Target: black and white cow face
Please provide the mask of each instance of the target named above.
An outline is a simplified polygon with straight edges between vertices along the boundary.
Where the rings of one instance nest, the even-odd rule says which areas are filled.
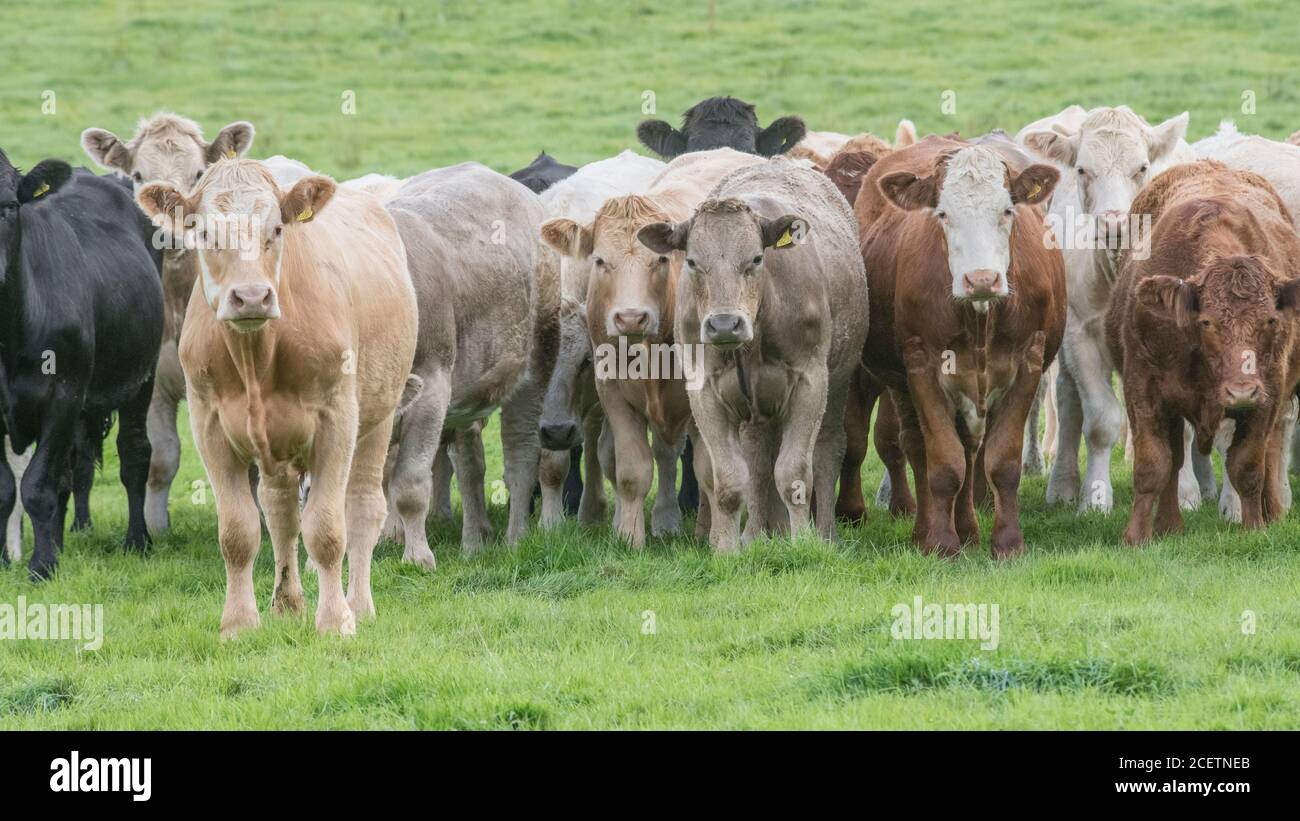
[[[702,101],[685,112],[680,131],[663,120],[645,120],[637,127],[638,138],[648,148],[668,160],[687,153],[726,147],[745,153],[767,156],[782,154],[795,146],[806,135],[806,126],[799,117],[785,117],[775,120],[766,128],[759,128],[754,105],[732,97],[714,97]]]
[[[71,168],[67,163],[57,160],[44,160],[24,175],[10,163],[4,152],[0,149],[0,247],[5,255],[0,258],[0,277],[4,276],[9,266],[8,254],[19,236],[20,208],[25,205],[51,195],[71,177]]]

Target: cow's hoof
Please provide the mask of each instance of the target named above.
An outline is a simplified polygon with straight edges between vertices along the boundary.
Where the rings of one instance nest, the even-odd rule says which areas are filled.
[[[654,536],[659,536],[677,533],[680,529],[682,517],[680,510],[674,501],[672,509],[656,515],[652,513],[651,529]]]
[[[1039,476],[1043,474],[1046,468],[1045,461],[1040,453],[1025,459],[1022,463],[1022,476]]]
[[[53,576],[57,566],[57,560],[46,562],[38,562],[33,556],[33,560],[29,564],[29,575],[31,580],[36,583],[47,581]]]
[[[278,615],[299,615],[305,610],[305,603],[301,588],[295,591],[280,590],[274,591],[271,607],[272,613]]]
[[[223,614],[220,629],[220,637],[227,640],[234,638],[243,632],[256,629],[260,626],[260,619],[257,612],[254,608],[252,611],[240,610]]]
[[[132,533],[128,532],[123,544],[123,549],[128,552],[148,553],[151,549],[152,545],[152,541],[148,533]]]
[[[1050,481],[1046,490],[1046,501],[1048,505],[1072,506],[1079,502],[1079,488],[1077,480],[1073,482],[1057,480]]]
[[[1000,561],[1016,558],[1022,555],[1025,549],[1023,534],[1019,528],[1009,528],[1004,531],[994,533],[991,542],[991,551],[993,558]]]
[[[419,548],[413,548],[408,545],[403,554],[402,559],[403,563],[408,563],[413,564],[426,570],[432,571],[436,569],[436,559],[434,553],[426,545]]]
[[[1242,509],[1240,496],[1234,491],[1232,492],[1224,492],[1220,498],[1219,503],[1219,511],[1222,518],[1230,523],[1239,524],[1242,522]]]
[[[354,594],[347,599],[348,606],[357,621],[362,621],[373,620],[376,616],[376,610],[373,599],[368,590],[364,595],[360,594]]]
[[[71,526],[72,531],[80,531],[89,530],[92,526],[92,521],[88,515],[87,517],[83,519],[75,516]]]
[[[1144,545],[1151,540],[1150,534],[1142,529],[1133,525],[1131,525],[1125,529],[1123,536],[1123,540],[1126,545],[1136,548]]]
[[[335,608],[318,610],[316,621],[316,629],[318,633],[324,635],[335,634],[347,636],[356,634],[356,620],[350,608],[345,602]]]

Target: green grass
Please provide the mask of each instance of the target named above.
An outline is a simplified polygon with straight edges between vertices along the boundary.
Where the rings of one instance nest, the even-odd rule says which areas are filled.
[[[607,530],[534,532],[512,553],[499,546],[473,561],[460,557],[454,522],[430,531],[441,566],[432,575],[400,563],[400,548],[384,542],[378,549],[374,585],[379,618],[349,640],[316,637],[308,621],[263,615],[263,629],[227,643],[216,638],[224,586],[213,507],[190,499],[203,470],[185,431],[184,463],[171,500],[175,525],[147,559],[119,553],[126,506],[111,453],[93,491],[94,532],[69,536],[58,578],[35,588],[20,567],[0,572],[0,600],[103,603],[107,630],[102,649],[78,652],[74,642],[0,641],[0,726],[33,728],[346,727],[510,728],[787,727],[1294,728],[1300,726],[1300,556],[1297,517],[1255,534],[1222,524],[1210,505],[1187,518],[1187,534],[1135,551],[1118,546],[1131,495],[1128,467],[1116,458],[1117,511],[1107,519],[1045,508],[1043,479],[1027,480],[1022,489],[1026,557],[995,565],[986,548],[951,564],[920,557],[908,544],[909,525],[876,513],[866,527],[842,529],[838,544],[759,542],[737,557],[716,558],[692,539],[655,540],[639,555],[617,544]],[[151,0],[89,6],[55,1],[14,11],[0,35],[0,143],[21,166],[52,156],[81,161],[76,135],[91,124],[128,135],[138,117],[164,107],[197,118],[209,131],[241,117],[258,125],[254,157],[283,152],[342,178],[378,170],[402,175],[473,157],[504,171],[523,165],[542,147],[571,163],[602,158],[630,145],[646,89],[668,120],[704,95],[730,92],[759,104],[761,119],[799,112],[817,129],[891,131],[904,115],[925,131],[1010,129],[1069,104],[1128,103],[1154,120],[1191,110],[1193,138],[1211,132],[1221,117],[1236,117],[1244,130],[1282,137],[1300,126],[1294,70],[1293,9],[1281,2],[1235,6],[1102,3],[1083,11],[1049,0],[955,5],[719,2],[711,24],[704,3],[351,4],[331,2],[178,6]],[[890,609],[919,595],[927,601],[998,604],[1001,644],[986,652],[974,641],[895,641]],[[269,600],[272,558],[268,541],[256,566],[259,602]],[[489,428],[489,480],[501,476],[495,425]],[[357,115],[339,113],[343,91],[356,91]],[[941,94],[956,92],[957,114],[941,114]],[[1246,89],[1256,92],[1256,115],[1239,111]],[[46,89],[56,92],[57,113],[40,113]],[[874,454],[865,468],[869,488],[880,476]],[[1241,630],[1246,610],[1256,614],[1256,632]],[[654,612],[655,633],[643,634],[646,611]]]

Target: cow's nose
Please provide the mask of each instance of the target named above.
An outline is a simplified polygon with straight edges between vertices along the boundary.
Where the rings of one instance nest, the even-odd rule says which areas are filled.
[[[230,289],[218,312],[218,319],[238,323],[253,323],[279,318],[280,314],[277,297],[274,288],[267,284],[245,284]]]
[[[703,323],[703,331],[704,341],[713,344],[719,344],[742,343],[748,341],[752,335],[749,330],[748,323],[744,316],[738,313],[715,313],[707,316]]]
[[[976,299],[986,299],[994,296],[998,288],[1001,277],[1000,273],[992,270],[982,269],[965,274],[963,278],[963,284],[966,297]]]
[[[571,421],[559,422],[544,422],[539,425],[539,439],[542,446],[549,450],[567,450],[577,445],[579,428],[576,422]]]
[[[1260,383],[1252,380],[1228,384],[1224,390],[1225,395],[1224,403],[1227,408],[1235,410],[1252,408],[1259,400],[1262,390]]]
[[[614,313],[614,325],[619,334],[642,334],[646,332],[649,324],[649,312],[644,310],[619,310]]]

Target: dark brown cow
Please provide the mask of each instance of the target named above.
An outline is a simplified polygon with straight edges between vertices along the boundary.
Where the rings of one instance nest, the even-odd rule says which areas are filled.
[[[1133,203],[1132,214],[1150,215],[1153,227],[1147,255],[1125,250],[1106,318],[1106,342],[1121,374],[1134,446],[1134,505],[1123,540],[1136,546],[1153,536],[1152,514],[1159,498],[1153,531],[1159,535],[1182,532],[1177,476],[1184,456],[1184,418],[1192,424],[1200,452],[1207,453],[1222,422],[1235,422],[1233,441],[1227,452],[1226,470],[1241,498],[1243,527],[1256,528],[1280,516],[1279,462],[1282,455],[1282,412],[1300,380],[1300,349],[1294,344],[1300,295],[1300,244],[1287,209],[1267,180],[1253,173],[1229,169],[1218,161],[1207,160],[1171,168],[1148,184]]]
[[[888,388],[902,423],[901,444],[916,477],[918,513],[912,539],[924,552],[951,556],[980,538],[973,500],[977,467],[982,463],[996,498],[992,555],[1003,559],[1024,551],[1017,501],[1023,428],[1041,377],[1059,347],[1065,322],[1065,284],[1061,253],[1046,242],[1043,215],[1036,205],[1047,199],[1059,177],[1055,168],[1031,163],[1004,144],[979,144],[932,136],[879,161],[869,170],[856,202],[872,301],[864,363],[870,377]]]

